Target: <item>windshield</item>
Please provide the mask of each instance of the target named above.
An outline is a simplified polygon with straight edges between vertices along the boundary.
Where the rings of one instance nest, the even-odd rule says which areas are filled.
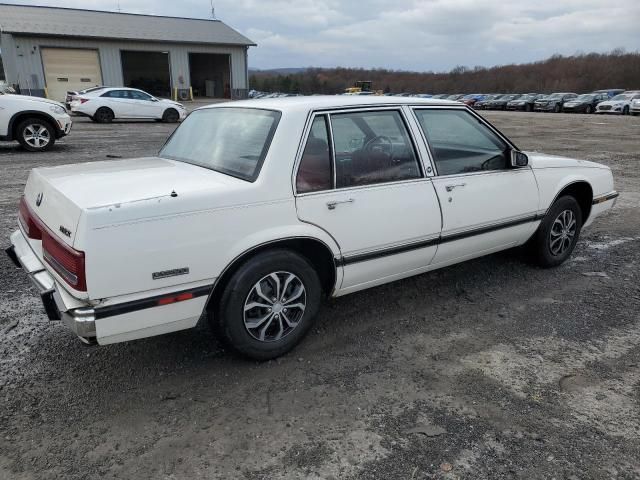
[[[562,93],[556,93],[551,95],[545,98],[549,99],[560,99],[564,96],[563,95]]]
[[[630,94],[620,94],[618,95],[617,95],[610,100],[615,101],[621,101],[628,100],[632,98],[632,95]]]
[[[574,100],[579,101],[590,101],[594,99],[595,95],[591,94],[584,94],[580,95]]]
[[[275,111],[249,108],[222,107],[199,110],[190,114],[170,138],[159,153],[160,157],[189,163],[249,181],[255,181],[259,173],[281,114]]]

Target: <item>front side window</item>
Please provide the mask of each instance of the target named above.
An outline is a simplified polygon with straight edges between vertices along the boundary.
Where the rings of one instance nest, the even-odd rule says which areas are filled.
[[[331,121],[335,152],[336,188],[350,187],[420,178],[421,174],[417,157],[405,125],[399,112],[394,110],[331,114]]]
[[[220,107],[198,110],[190,114],[169,139],[158,155],[161,157],[193,164],[248,181],[253,181],[258,177],[262,164],[267,153],[281,115],[278,111],[249,108]]]
[[[297,175],[296,182],[296,189],[298,193],[306,193],[318,191],[328,190],[332,188],[332,162],[329,144],[328,126],[326,122],[326,117],[323,115],[315,117],[303,153]]]
[[[129,93],[132,99],[137,100],[152,101],[153,97],[143,92],[134,90],[130,90]]]
[[[509,161],[509,146],[488,127],[477,118],[465,110],[426,109],[414,111],[428,141],[439,175],[449,175],[491,170],[508,169]]]

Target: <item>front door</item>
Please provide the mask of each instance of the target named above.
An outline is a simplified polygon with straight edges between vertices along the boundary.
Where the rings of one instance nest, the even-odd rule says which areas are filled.
[[[437,171],[433,183],[442,207],[443,223],[440,245],[433,264],[451,263],[521,244],[532,235],[540,219],[538,210],[539,198],[536,180],[530,167],[512,168],[510,162],[511,146],[493,129],[479,117],[464,108],[434,108],[414,109],[417,119],[426,136]]]
[[[340,246],[342,257],[338,260],[344,267],[342,294],[415,273],[429,265],[435,253],[441,226],[441,217],[437,199],[431,180],[425,177],[402,113],[399,109],[382,109],[317,115],[313,119],[296,177],[296,205],[300,220],[314,224],[328,232]]]
[[[129,116],[133,118],[161,118],[162,116],[160,103],[154,97],[144,92],[136,90],[128,90],[130,98],[129,103]]]

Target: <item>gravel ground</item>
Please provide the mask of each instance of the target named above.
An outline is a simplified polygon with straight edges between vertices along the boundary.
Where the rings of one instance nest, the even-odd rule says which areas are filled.
[[[554,270],[541,270],[523,262],[517,251],[501,253],[328,302],[321,310],[315,329],[295,351],[279,360],[260,364],[243,360],[224,351],[206,328],[105,347],[85,347],[59,323],[47,321],[35,292],[22,272],[0,257],[0,479],[173,479],[212,478],[277,479],[292,478],[359,479],[640,478],[640,157],[638,137],[640,118],[490,112],[485,115],[524,149],[573,156],[610,164],[621,194],[615,210],[584,232],[571,261]],[[131,157],[154,154],[174,127],[155,123],[118,123],[104,127],[79,118],[71,135],[47,154],[29,154],[10,144],[0,145],[0,237],[5,239],[15,228],[17,202],[31,167],[106,159],[106,154]]]

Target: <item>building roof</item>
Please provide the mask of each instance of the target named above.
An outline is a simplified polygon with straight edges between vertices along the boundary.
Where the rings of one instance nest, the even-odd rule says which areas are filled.
[[[254,42],[219,20],[209,20],[123,13],[53,7],[0,4],[0,32],[5,33],[44,36],[56,36],[165,42],[166,43],[196,43],[255,46]]]

